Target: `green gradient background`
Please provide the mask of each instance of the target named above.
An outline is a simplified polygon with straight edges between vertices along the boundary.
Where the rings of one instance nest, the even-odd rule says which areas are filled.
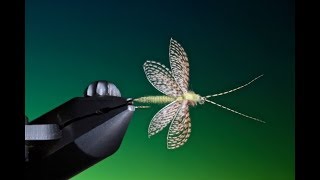
[[[185,146],[176,150],[166,150],[166,129],[148,140],[147,131],[150,120],[162,106],[154,106],[150,109],[136,111],[120,148],[114,155],[97,164],[73,178],[74,180],[95,179],[192,179],[207,180],[211,179],[224,180],[294,180],[294,96],[295,90],[294,73],[294,1],[247,0],[199,1],[164,2],[146,1],[123,2],[117,1],[95,1],[27,0],[26,5],[26,114],[30,119],[34,119],[75,96],[81,96],[87,85],[96,80],[108,80],[116,84],[124,97],[134,97],[148,95],[156,95],[161,94],[148,83],[141,65],[147,60],[155,60],[169,66],[168,55],[169,40],[171,36],[183,45],[188,55],[190,63],[190,88],[200,94],[205,95],[228,90],[244,83],[261,74],[266,75],[251,86],[234,93],[216,98],[215,101],[239,111],[266,120],[266,124],[258,123],[209,104],[191,108],[192,134]]]

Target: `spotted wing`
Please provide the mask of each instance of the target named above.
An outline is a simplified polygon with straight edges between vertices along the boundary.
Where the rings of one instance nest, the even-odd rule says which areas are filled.
[[[146,61],[143,66],[144,70],[144,71],[149,82],[158,90],[164,94],[170,96],[176,97],[182,95],[183,92],[181,90],[175,80],[172,76],[170,70],[163,65],[157,62],[153,61]]]
[[[172,122],[169,129],[167,136],[167,148],[170,149],[175,149],[185,144],[189,137],[191,132],[191,122],[189,114],[189,108],[188,103],[186,100],[181,103],[181,106],[176,116]]]
[[[182,46],[175,40],[174,41],[171,37],[169,49],[169,57],[172,74],[175,80],[179,86],[180,88],[184,93],[188,91],[189,79],[189,64],[187,55],[184,50]]]
[[[155,114],[155,115],[152,119],[149,125],[148,131],[148,135],[149,137],[159,132],[169,124],[174,118],[178,111],[181,106],[181,102],[177,101],[174,101],[167,105]]]

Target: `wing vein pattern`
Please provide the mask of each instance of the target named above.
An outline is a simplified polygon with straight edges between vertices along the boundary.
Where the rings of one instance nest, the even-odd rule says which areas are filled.
[[[143,66],[144,70],[144,71],[149,82],[158,90],[162,93],[168,96],[175,97],[181,96],[183,93],[179,87],[179,86],[175,80],[172,76],[170,70],[160,63],[153,61],[146,61]]]
[[[188,102],[189,101],[185,100],[183,100],[180,108],[172,122],[169,129],[167,136],[167,148],[170,149],[175,149],[185,144],[190,136],[191,132],[191,119],[190,119]]]
[[[182,46],[176,41],[171,38],[170,42],[169,51],[169,57],[172,74],[175,80],[183,92],[184,93],[188,92],[189,80],[189,64],[187,55],[184,50]]]
[[[162,130],[164,128],[173,120],[177,113],[179,108],[181,107],[181,102],[177,101],[174,101],[164,107],[159,111],[158,111],[152,119],[149,125],[148,131],[148,135],[149,137],[156,134]]]

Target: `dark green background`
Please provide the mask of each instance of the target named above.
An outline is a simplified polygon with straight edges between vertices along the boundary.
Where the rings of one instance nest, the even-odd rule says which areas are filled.
[[[81,96],[87,85],[96,80],[108,80],[116,84],[124,97],[134,97],[161,94],[148,83],[141,65],[147,60],[155,60],[169,66],[168,55],[168,48],[170,36],[180,42],[187,52],[190,63],[190,89],[202,95],[228,90],[244,83],[261,74],[266,75],[251,86],[226,96],[217,97],[214,101],[239,111],[266,120],[266,124],[259,123],[232,113],[211,104],[207,104],[191,108],[192,133],[187,143],[177,150],[166,150],[166,129],[148,140],[147,129],[152,116],[162,107],[157,105],[150,109],[136,111],[118,152],[73,178],[76,180],[91,179],[192,179],[207,180],[211,179],[226,180],[294,180],[294,103],[295,84],[294,29],[294,1],[252,0],[193,1],[136,1],[126,2],[120,1],[26,0],[26,114],[31,120],[76,96]]]

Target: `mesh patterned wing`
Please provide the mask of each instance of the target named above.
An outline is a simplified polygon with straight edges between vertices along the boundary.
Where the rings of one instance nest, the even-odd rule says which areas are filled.
[[[188,91],[189,77],[189,64],[187,56],[184,50],[180,44],[176,41],[171,38],[170,42],[169,51],[169,57],[172,74],[175,80],[179,86],[180,88],[184,93]]]
[[[172,122],[169,129],[167,136],[167,148],[170,149],[175,149],[181,146],[186,143],[186,142],[190,136],[191,130],[191,122],[189,114],[189,108],[188,103],[186,100],[182,102],[181,107],[178,112],[175,118]]]
[[[181,106],[181,102],[177,101],[174,101],[167,105],[155,114],[155,115],[152,119],[149,125],[148,131],[148,135],[150,138],[153,134],[154,135],[159,132],[169,124],[174,118],[178,111]]]
[[[149,82],[158,90],[166,95],[175,97],[179,96],[183,93],[174,79],[171,74],[170,70],[163,65],[157,62],[153,61],[146,61],[143,66],[144,70],[144,71]]]

